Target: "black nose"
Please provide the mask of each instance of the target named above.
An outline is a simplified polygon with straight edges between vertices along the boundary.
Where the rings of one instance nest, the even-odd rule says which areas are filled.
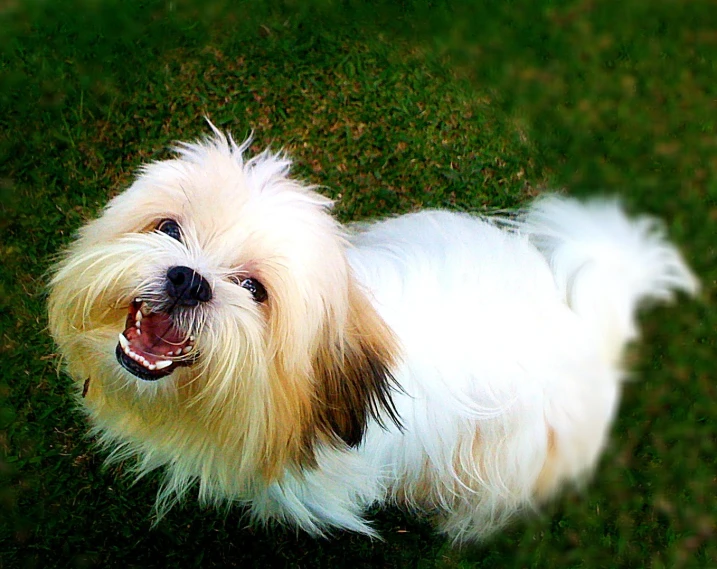
[[[168,269],[167,274],[167,279],[165,287],[168,296],[181,305],[188,306],[195,306],[200,302],[206,302],[212,299],[212,291],[210,286],[204,277],[190,268],[185,266],[175,266]]]

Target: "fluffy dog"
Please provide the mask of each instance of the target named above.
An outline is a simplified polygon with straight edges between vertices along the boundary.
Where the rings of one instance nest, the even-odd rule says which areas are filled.
[[[248,141],[240,145],[216,130],[207,140],[177,146],[175,159],[147,164],[129,189],[111,201],[101,217],[85,226],[55,269],[49,302],[49,325],[95,433],[114,461],[134,457],[138,475],[163,466],[167,476],[157,501],[160,514],[196,484],[201,502],[245,504],[255,521],[279,520],[318,535],[337,527],[375,535],[362,513],[372,503],[395,503],[433,518],[441,530],[456,541],[481,540],[519,513],[549,499],[564,483],[581,480],[593,469],[605,442],[618,402],[623,371],[620,360],[626,343],[636,336],[635,311],[645,299],[668,300],[676,290],[694,293],[698,283],[654,219],[629,219],[615,200],[580,202],[555,195],[543,197],[516,215],[488,218],[443,211],[426,211],[344,228],[330,214],[331,202],[289,175],[290,159],[267,151],[247,160]]]

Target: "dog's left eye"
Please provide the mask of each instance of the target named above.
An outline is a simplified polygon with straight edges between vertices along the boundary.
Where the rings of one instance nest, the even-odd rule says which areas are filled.
[[[259,303],[263,303],[268,298],[267,292],[264,286],[257,280],[253,278],[246,278],[239,282],[240,286],[248,290],[252,295],[254,300]]]
[[[157,224],[156,230],[166,234],[175,239],[181,242],[182,241],[181,230],[180,226],[175,220],[169,219],[164,219]]]

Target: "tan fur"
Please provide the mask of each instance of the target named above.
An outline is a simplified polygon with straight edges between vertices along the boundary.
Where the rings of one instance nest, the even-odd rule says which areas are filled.
[[[436,473],[429,461],[426,457],[421,468],[418,476],[410,478],[404,478],[397,482],[393,489],[393,498],[396,503],[400,505],[414,508],[424,512],[430,511],[436,507],[440,501],[437,499],[436,488]]]
[[[399,348],[396,339],[361,290],[352,281],[348,289],[348,320],[345,329],[337,334],[328,327],[324,332],[325,339],[321,341],[313,365],[319,392],[318,404],[314,418],[317,431],[326,437],[342,440],[350,446],[357,446],[363,435],[369,418],[373,417],[383,424],[386,420],[398,422],[398,418],[390,398],[390,390],[394,388],[391,371],[397,364]],[[382,416],[382,410],[388,415]]]
[[[280,476],[287,467],[313,466],[317,443],[358,445],[369,417],[381,417],[384,408],[390,420],[397,420],[390,406],[391,374],[399,353],[397,342],[344,265],[344,284],[337,283],[336,298],[327,298],[319,334],[293,327],[308,325],[290,310],[302,304],[296,297],[281,298],[276,278],[265,265],[263,278],[269,291],[269,302],[258,310],[255,318],[266,321],[265,339],[242,340],[239,329],[233,337],[215,338],[204,348],[205,356],[194,366],[175,370],[172,389],[147,398],[119,383],[117,363],[103,355],[107,343],[114,342],[122,329],[131,295],[119,299],[110,281],[103,290],[95,290],[90,283],[103,281],[94,275],[97,268],[90,253],[83,263],[83,241],[77,242],[55,274],[49,301],[50,331],[58,343],[68,371],[82,387],[89,380],[84,403],[98,431],[107,442],[116,439],[135,441],[159,457],[165,453],[167,458],[181,449],[197,467],[207,469],[207,476],[223,495],[240,494],[254,484],[267,484]],[[228,359],[234,350],[233,341],[239,354],[242,344],[267,347],[247,353],[241,363]],[[207,456],[207,449],[222,449],[222,460]]]
[[[281,327],[286,324],[279,321],[287,312],[273,309],[269,325],[274,329],[269,337],[280,339],[281,345],[269,350],[274,356],[271,367],[276,378],[271,382],[270,400],[276,405],[272,415],[279,418],[267,439],[267,450],[274,463],[264,476],[276,475],[276,470],[292,462],[307,466],[314,464],[316,444],[321,442],[336,445],[357,445],[361,438],[370,416],[383,420],[381,409],[386,409],[389,420],[398,421],[390,405],[390,391],[393,387],[390,372],[398,358],[398,345],[390,330],[349,275],[347,298],[348,311],[344,313],[337,308],[330,310],[320,332],[308,347],[282,333]]]
[[[557,463],[558,459],[556,435],[554,429],[550,426],[546,424],[547,436],[547,443],[546,458],[535,485],[535,496],[540,501],[544,501],[550,497],[558,487],[560,481],[557,475],[558,467]]]
[[[426,459],[418,477],[401,479],[401,484],[394,489],[394,497],[398,502],[425,512],[447,511],[453,508],[457,500],[473,493],[477,494],[485,490],[486,474],[484,463],[484,449],[480,429],[476,429],[462,437],[454,451],[451,462],[451,470],[444,469],[443,465],[432,464]]]

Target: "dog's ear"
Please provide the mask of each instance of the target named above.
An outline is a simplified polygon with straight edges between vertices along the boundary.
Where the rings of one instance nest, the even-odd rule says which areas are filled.
[[[375,419],[381,426],[390,421],[400,428],[400,419],[392,399],[392,392],[397,386],[392,374],[398,359],[398,344],[392,332],[356,284],[350,281],[348,293],[348,312],[345,326],[338,333],[328,330],[322,335],[323,341],[318,347],[313,365],[318,395],[314,410],[317,429],[323,435],[335,440],[340,440],[350,447],[356,447],[361,443],[370,419]]]
[[[268,480],[277,477],[288,464],[312,468],[316,463],[316,448],[321,444],[355,447],[361,443],[371,418],[387,428],[391,422],[401,428],[399,417],[392,398],[397,385],[392,375],[399,358],[399,345],[394,335],[349,273],[330,290],[330,295],[304,311],[295,287],[274,287],[265,306],[268,317],[267,337],[269,341],[264,351],[270,376],[265,392],[254,403],[259,418],[251,427],[262,439],[261,460],[264,467],[263,475]],[[272,278],[264,279],[270,285]]]

